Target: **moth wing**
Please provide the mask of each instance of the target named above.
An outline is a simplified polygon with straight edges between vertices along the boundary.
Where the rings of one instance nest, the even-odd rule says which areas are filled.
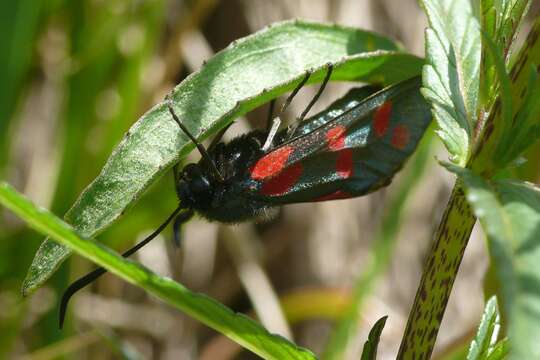
[[[391,179],[413,152],[431,120],[430,108],[420,93],[421,82],[419,78],[414,78],[385,89],[365,99],[355,106],[307,133],[282,144],[265,155],[249,168],[247,180],[253,196],[262,197],[267,201],[278,204],[319,201],[360,196],[373,191],[390,183]]]
[[[356,87],[351,89],[343,96],[335,101],[325,109],[318,113],[304,120],[298,124],[291,138],[295,138],[305,135],[319,127],[338,117],[347,111],[359,105],[363,100],[372,95],[381,89],[381,87],[370,85],[360,87]]]

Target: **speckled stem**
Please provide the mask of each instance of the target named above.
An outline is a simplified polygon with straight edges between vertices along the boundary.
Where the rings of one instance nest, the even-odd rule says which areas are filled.
[[[408,321],[397,359],[426,359],[430,358],[451,291],[455,279],[474,224],[476,220],[467,202],[460,184],[457,182],[453,190],[445,212],[435,236],[435,241],[427,257],[422,277]]]

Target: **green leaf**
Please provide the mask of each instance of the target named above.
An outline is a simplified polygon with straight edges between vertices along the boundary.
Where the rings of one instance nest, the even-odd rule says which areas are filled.
[[[493,351],[497,340],[500,327],[500,318],[497,304],[497,300],[495,296],[492,296],[488,301],[485,306],[478,330],[476,335],[470,346],[469,351],[467,356],[467,360],[477,360],[486,359]]]
[[[293,89],[304,76],[305,70],[314,69],[309,83],[322,82],[326,63],[334,63],[333,80],[355,80],[388,84],[414,76],[421,71],[422,59],[399,51],[395,44],[379,35],[351,28],[298,21],[286,21],[235,42],[208,61],[201,71],[190,76],[173,90],[172,94],[177,114],[189,130],[199,139],[205,139],[238,117],[280,95]],[[152,108],[137,121],[111,155],[101,173],[83,193],[65,217],[66,221],[74,226],[83,236],[94,237],[117,220],[124,212],[134,205],[146,188],[192,150],[194,146],[180,131],[167,112],[165,104],[161,103]],[[28,294],[43,284],[70,253],[69,249],[45,239],[38,251],[23,285],[23,293]]]
[[[501,51],[491,38],[490,38],[485,34],[483,34],[484,45],[491,60],[494,64],[496,74],[496,78],[499,85],[499,92],[498,97],[499,101],[498,106],[501,108],[496,108],[492,111],[500,111],[501,117],[500,122],[502,130],[499,132],[502,136],[501,141],[501,146],[497,148],[494,160],[498,160],[501,154],[497,154],[497,150],[503,149],[507,147],[506,142],[515,140],[513,138],[514,134],[510,131],[512,126],[512,117],[514,113],[513,107],[514,107],[512,95],[511,83],[504,61]]]
[[[496,344],[495,345],[490,353],[485,359],[488,360],[498,360],[507,359],[507,358],[509,351],[509,343],[507,337]]]
[[[384,316],[377,321],[372,328],[369,333],[368,338],[363,347],[361,358],[361,360],[376,360],[377,350],[381,335],[386,322],[388,316]]]
[[[505,54],[506,59],[511,46],[521,22],[527,13],[531,3],[531,0],[482,0],[480,4],[482,16],[482,22],[484,31],[493,39],[495,43],[503,49]]]
[[[46,210],[36,206],[6,183],[0,181],[0,203],[27,222],[29,226],[66,246],[127,281],[141,288],[170,305],[177,308],[198,320],[220,332],[244,347],[267,359],[316,359],[312,353],[293,344],[282,337],[271,334],[257,323],[244,315],[235,313],[213,299],[201,294],[191,292],[180,284],[168,278],[161,277],[137,263],[124,258],[94,240],[87,238],[81,238],[73,228]]]
[[[428,17],[429,27],[426,31],[426,64],[423,69],[424,95],[432,104],[434,116],[439,126],[438,134],[450,153],[452,162],[464,165],[470,154],[472,131],[476,125],[479,85],[479,74],[481,50],[480,32],[478,23],[473,13],[469,0],[422,0],[421,3],[425,10]]]
[[[520,24],[527,12],[531,2],[530,0],[484,0],[480,3],[482,16],[481,19],[483,29],[488,37],[493,40],[495,47],[502,50],[502,57],[505,64],[509,64],[510,53],[511,47]],[[482,103],[489,106],[495,97],[498,84],[494,59],[487,48],[485,43],[483,43],[481,81]]]
[[[537,72],[535,68],[531,66],[529,80],[523,100],[521,108],[515,113],[515,117],[511,116],[508,120],[503,116],[505,130],[504,128],[501,132],[501,139],[495,150],[495,155],[494,159],[498,168],[503,168],[512,165],[526,149],[536,141],[540,136],[540,103],[538,99],[540,96],[540,80]],[[502,101],[503,105],[504,108],[504,101]]]
[[[502,168],[511,165],[522,152],[538,138],[540,131],[540,107],[537,103],[538,89],[538,64],[540,64],[540,17],[537,17],[522,47],[510,73],[511,115],[508,106],[508,90],[504,88],[502,97],[498,97],[490,111],[483,130],[481,141],[479,141],[469,167],[473,169],[475,173],[484,175],[489,177]],[[499,52],[498,73],[501,73],[501,56]],[[508,86],[503,84],[503,88]]]
[[[501,290],[501,301],[508,324],[508,336],[510,344],[510,359],[540,359],[540,343],[537,338],[540,333],[540,264],[538,260],[540,256],[540,190],[529,183],[507,180],[493,181],[489,182],[476,175],[472,171],[447,164],[448,168],[459,175],[464,182],[467,198],[488,237],[491,256],[496,265],[496,272]]]

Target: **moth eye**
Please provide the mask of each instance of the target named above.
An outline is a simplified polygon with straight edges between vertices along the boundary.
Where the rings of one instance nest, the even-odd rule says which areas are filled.
[[[190,183],[190,188],[194,193],[199,194],[206,193],[210,191],[211,191],[211,187],[210,183],[206,178],[201,176],[192,180]]]
[[[182,178],[187,181],[190,181],[197,178],[201,176],[201,171],[198,165],[192,163],[185,166],[182,172]]]

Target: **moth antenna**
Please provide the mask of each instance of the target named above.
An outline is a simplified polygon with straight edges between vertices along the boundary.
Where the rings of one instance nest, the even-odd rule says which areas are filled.
[[[216,165],[207,151],[202,144],[198,142],[198,141],[180,121],[176,114],[175,114],[174,110],[172,106],[172,100],[169,94],[166,98],[168,109],[174,120],[178,124],[181,129],[196,146],[202,157],[204,159],[207,161],[211,168],[218,181],[223,182],[224,180],[222,175]]]
[[[262,149],[265,153],[269,148],[271,148],[273,141],[279,129],[279,127],[281,123],[281,118],[277,117],[273,119],[273,120],[271,128],[268,133],[266,140],[262,148]]]
[[[75,293],[94,281],[108,271],[100,267],[75,281],[66,289],[62,297],[59,309],[59,328],[62,330],[68,305],[70,299]],[[127,257],[136,252],[152,240],[163,231],[163,230],[178,214],[183,208],[180,204],[165,221],[151,234],[143,240],[122,254],[123,257]]]
[[[181,246],[180,227],[186,222],[193,217],[194,213],[191,209],[184,213],[180,214],[176,217],[174,222],[173,225],[173,241],[175,246],[179,248]]]

